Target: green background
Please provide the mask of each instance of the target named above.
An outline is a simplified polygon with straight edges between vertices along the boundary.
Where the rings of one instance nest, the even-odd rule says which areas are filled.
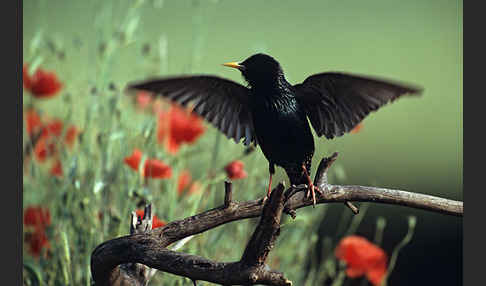
[[[289,81],[296,84],[312,74],[327,71],[342,71],[392,79],[421,86],[425,89],[421,97],[400,99],[365,118],[362,132],[330,140],[316,137],[317,146],[313,166],[313,173],[321,157],[336,151],[340,153],[335,177],[345,184],[376,185],[462,200],[463,137],[462,58],[462,1],[376,1],[147,1],[141,9],[142,13],[132,43],[116,50],[106,69],[111,81],[121,87],[130,81],[143,79],[149,76],[187,73],[196,74],[213,74],[243,82],[239,73],[219,64],[230,61],[239,61],[257,52],[266,52],[279,60]],[[31,42],[39,31],[66,51],[64,61],[53,61],[44,57],[44,67],[57,70],[68,89],[80,91],[73,100],[82,103],[97,78],[106,75],[99,66],[98,53],[100,43],[117,31],[113,28],[121,23],[130,1],[51,1],[23,1],[23,19],[24,62],[29,60]],[[406,231],[406,215],[417,215],[418,223],[414,239],[397,260],[397,271],[405,276],[396,280],[396,285],[430,260],[430,276],[444,285],[458,285],[462,279],[462,219],[401,207],[372,204],[357,233],[371,236],[376,216],[384,216],[388,221],[383,247],[396,245]],[[335,205],[325,223],[331,230],[336,227],[343,205]],[[222,138],[221,147],[230,152],[241,152],[244,147]],[[167,46],[166,55],[158,55],[161,36]],[[148,43],[152,57],[141,57],[142,49]],[[73,116],[82,122],[81,110],[74,110]],[[261,165],[266,163],[259,149],[256,155]],[[280,167],[277,179],[286,179]],[[410,263],[416,264],[411,270],[407,270]],[[52,108],[63,110],[61,105]]]

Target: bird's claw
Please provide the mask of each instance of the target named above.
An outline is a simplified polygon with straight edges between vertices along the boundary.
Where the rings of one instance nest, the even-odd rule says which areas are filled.
[[[323,192],[319,187],[315,186],[311,181],[308,188],[308,189],[306,193],[306,198],[309,198],[311,194],[312,195],[313,207],[315,207],[316,203],[316,190],[322,197],[323,193]]]
[[[307,198],[312,194],[313,207],[315,208],[316,203],[316,199],[315,192],[317,190],[321,196],[323,193],[319,188],[314,185],[310,177],[307,169],[305,164],[303,164],[302,167],[303,170],[306,177],[307,177],[309,188],[308,186],[308,190],[306,194],[306,198]]]
[[[315,190],[319,193],[320,196],[324,196],[324,191],[319,188],[320,187],[314,186]]]
[[[268,195],[264,195],[266,196],[261,199],[261,203],[263,206],[268,199],[269,199],[269,195],[267,194]]]

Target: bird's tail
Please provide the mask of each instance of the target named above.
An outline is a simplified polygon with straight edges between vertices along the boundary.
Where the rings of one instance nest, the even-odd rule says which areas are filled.
[[[296,165],[292,164],[293,165],[288,165],[284,167],[285,170],[290,181],[291,186],[292,185],[309,184],[308,179],[304,170],[301,165],[295,164]],[[305,164],[310,176],[311,163],[309,162]]]

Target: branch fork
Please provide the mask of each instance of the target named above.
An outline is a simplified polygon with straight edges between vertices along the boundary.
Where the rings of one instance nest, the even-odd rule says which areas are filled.
[[[93,252],[91,258],[91,272],[96,285],[146,285],[156,269],[189,278],[194,282],[202,280],[222,285],[264,285],[289,286],[293,284],[282,273],[271,269],[264,263],[280,232],[280,220],[283,212],[295,217],[297,208],[313,205],[313,201],[305,196],[306,185],[292,186],[286,190],[284,184],[280,183],[270,194],[270,198],[265,201],[261,199],[243,202],[232,201],[232,186],[230,182],[225,182],[225,196],[223,205],[187,218],[169,223],[163,227],[151,230],[153,211],[150,205],[145,210],[145,217],[141,220],[135,219],[133,212],[130,229],[130,235],[113,239],[100,244]],[[319,165],[314,182],[323,192],[317,199],[317,204],[336,202],[342,202],[355,213],[359,211],[350,201],[366,201],[402,205],[462,217],[464,207],[462,202],[421,194],[376,187],[330,185],[327,181],[327,171],[337,157],[337,152],[330,157],[323,159]],[[202,257],[169,250],[167,246],[180,240],[230,222],[260,216],[260,220],[244,251],[240,260],[236,262],[216,262]]]

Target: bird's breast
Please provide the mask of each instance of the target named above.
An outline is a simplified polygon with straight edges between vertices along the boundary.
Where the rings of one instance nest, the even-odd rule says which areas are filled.
[[[314,152],[314,144],[312,134],[305,113],[295,98],[288,96],[282,96],[278,94],[260,94],[253,97],[251,104],[253,122],[258,143],[267,159],[279,165],[283,164],[287,161],[300,161],[307,157]]]

